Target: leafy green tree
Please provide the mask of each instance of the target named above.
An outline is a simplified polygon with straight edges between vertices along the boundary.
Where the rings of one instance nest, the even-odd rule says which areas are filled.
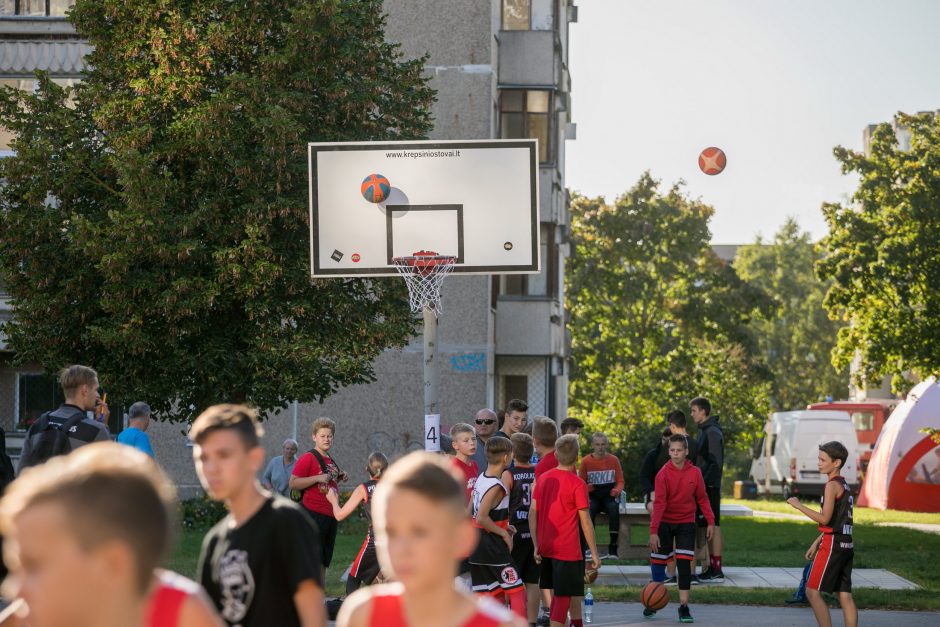
[[[751,323],[761,358],[773,376],[771,396],[775,410],[801,409],[811,402],[846,396],[848,387],[847,367],[836,369],[830,361],[840,323],[829,318],[822,304],[828,285],[816,276],[815,265],[819,257],[808,232],[802,232],[795,219],[788,219],[769,243],[760,238],[753,244],[739,248],[733,265],[742,279],[765,293],[773,300],[775,307],[771,316],[754,316]]]
[[[16,133],[15,156],[0,161],[0,273],[13,302],[14,320],[4,327],[18,358],[53,370],[71,361],[96,365],[111,393],[147,398],[164,417],[187,418],[214,401],[248,401],[267,411],[294,400],[319,400],[343,386],[372,379],[372,361],[385,347],[405,345],[415,328],[400,281],[309,280],[306,142],[312,141],[415,139],[428,133],[433,93],[422,74],[424,60],[403,61],[396,46],[386,43],[381,0],[257,1],[79,0],[69,18],[94,47],[82,84],[67,92],[42,76],[35,95],[7,89],[0,94],[0,124]]]
[[[876,382],[886,375],[894,375],[893,384],[897,392],[904,392],[910,384],[910,374],[923,378],[940,373],[940,239],[940,116],[925,114],[914,116],[899,114],[895,121],[909,133],[909,147],[900,145],[896,133],[889,124],[879,125],[873,134],[869,156],[838,147],[834,151],[845,173],[855,172],[861,180],[849,204],[825,204],[823,209],[830,233],[820,242],[825,255],[817,267],[821,277],[832,282],[824,302],[830,313],[844,322],[832,360],[842,369],[858,358],[857,383]]]
[[[622,457],[627,475],[636,476],[643,454],[657,439],[668,412],[674,408],[688,412],[688,400],[701,393],[712,400],[725,430],[729,448],[744,448],[759,429],[769,403],[767,373],[753,355],[755,345],[748,326],[753,313],[767,310],[769,303],[760,291],[742,282],[731,267],[719,260],[710,247],[708,222],[714,210],[687,197],[677,185],[663,194],[648,172],[628,191],[610,205],[599,199],[576,197],[572,204],[572,255],[566,276],[571,312],[572,354],[574,365],[570,387],[571,414],[584,419],[590,428],[605,430]]]

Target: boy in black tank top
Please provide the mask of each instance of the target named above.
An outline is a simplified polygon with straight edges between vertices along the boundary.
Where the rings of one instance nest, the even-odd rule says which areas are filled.
[[[854,499],[850,487],[840,473],[848,457],[848,451],[840,442],[834,441],[819,445],[818,467],[821,473],[826,474],[828,478],[821,501],[821,511],[817,512],[802,505],[796,497],[789,498],[788,503],[818,523],[821,534],[810,547],[805,556],[813,561],[806,588],[806,594],[820,627],[831,627],[831,619],[828,607],[820,592],[838,593],[846,627],[856,627],[858,619],[857,609],[851,593],[851,574],[854,555],[854,546],[852,535]]]
[[[540,595],[539,586],[540,566],[536,563],[528,518],[535,467],[530,462],[534,449],[532,437],[524,433],[516,433],[511,436],[514,462],[510,469],[512,479],[510,491],[510,524],[515,528],[516,532],[513,538],[512,559],[519,576],[525,585],[526,595],[527,619],[530,624],[537,622]]]

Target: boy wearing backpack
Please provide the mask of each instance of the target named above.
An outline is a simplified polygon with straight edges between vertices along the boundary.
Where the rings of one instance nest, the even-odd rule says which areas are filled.
[[[298,458],[289,481],[289,488],[303,491],[301,503],[313,520],[320,532],[321,551],[324,582],[326,577],[326,570],[331,562],[338,529],[338,522],[334,515],[332,505],[327,498],[327,494],[331,489],[338,492],[338,482],[348,480],[348,475],[340,469],[329,455],[333,442],[336,426],[332,418],[322,417],[315,420],[312,426],[312,437],[315,447]]]
[[[91,442],[111,440],[106,424],[109,411],[100,398],[97,372],[88,366],[74,365],[65,368],[58,375],[66,401],[56,410],[43,414],[29,429],[25,438],[18,468],[18,473],[27,467],[39,465],[51,457],[64,454]],[[95,410],[97,406],[104,417],[104,423],[87,417],[86,412]]]

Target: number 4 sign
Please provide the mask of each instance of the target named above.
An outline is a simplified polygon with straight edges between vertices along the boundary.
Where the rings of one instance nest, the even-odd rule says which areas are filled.
[[[440,414],[425,415],[424,426],[424,440],[425,450],[431,452],[438,452],[441,450],[440,443]]]

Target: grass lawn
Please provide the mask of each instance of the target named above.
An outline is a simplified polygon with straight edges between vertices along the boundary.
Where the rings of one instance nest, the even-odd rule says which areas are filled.
[[[854,539],[856,546],[854,568],[885,568],[921,586],[917,591],[890,591],[863,588],[854,590],[854,597],[860,608],[867,608],[940,611],[940,570],[935,567],[936,556],[940,555],[940,536],[901,528],[879,527],[872,523],[894,521],[940,523],[940,515],[856,509]],[[726,544],[723,560],[728,565],[803,567],[805,549],[816,537],[815,525],[808,520],[804,522],[756,518],[728,517],[721,521]],[[750,589],[703,585],[694,587],[692,593],[693,602],[704,603],[758,605],[781,605],[793,591],[778,589]],[[342,596],[345,589],[340,577],[358,552],[365,533],[365,523],[357,520],[341,523],[333,560],[327,579],[327,596]],[[194,577],[201,540],[205,530],[182,532],[168,568]],[[596,600],[636,602],[640,591],[638,587],[601,586],[593,589]],[[768,501],[733,501],[757,510],[796,512],[784,503]],[[607,547],[608,527],[603,522],[598,529],[598,547]],[[635,541],[641,541],[642,530],[634,529]],[[628,562],[604,562],[643,564],[648,562],[643,560]],[[677,591],[671,589],[672,601],[677,601]]]

